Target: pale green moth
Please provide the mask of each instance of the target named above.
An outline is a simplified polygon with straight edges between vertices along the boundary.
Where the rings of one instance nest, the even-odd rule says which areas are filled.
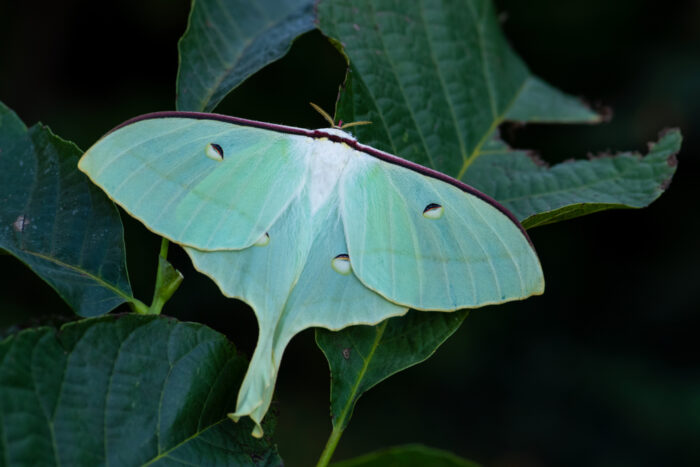
[[[130,214],[144,223],[149,229],[183,246],[198,270],[215,280],[224,295],[244,300],[255,310],[259,326],[258,343],[240,390],[233,419],[249,415],[256,424],[254,436],[262,436],[260,423],[270,404],[283,350],[294,335],[310,326],[336,330],[355,324],[374,324],[409,310],[450,311],[521,299],[543,292],[544,282],[540,262],[523,228],[507,210],[485,195],[445,175],[366,146],[339,128],[307,130],[211,114],[176,112],[163,112],[136,117],[111,131],[85,153],[78,167]]]

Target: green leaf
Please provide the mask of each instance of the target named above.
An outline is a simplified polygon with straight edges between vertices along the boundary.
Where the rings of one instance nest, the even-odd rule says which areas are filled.
[[[177,80],[177,109],[182,110],[211,111],[233,89],[254,73],[285,55],[296,37],[314,28],[314,0],[261,0],[253,2],[242,0],[193,0],[187,28],[179,43],[180,62]]]
[[[362,394],[378,383],[395,373],[414,365],[430,357],[436,350],[459,326],[469,313],[465,310],[451,313],[431,313],[412,311],[402,317],[391,318],[375,326],[352,326],[339,332],[317,329],[316,340],[329,362],[331,370],[331,414],[334,427],[343,429],[347,426],[356,402]]]
[[[125,301],[140,303],[133,298],[126,271],[122,223],[113,203],[77,169],[77,162],[81,152],[74,144],[60,139],[40,123],[28,129],[10,109],[0,103],[0,247],[18,258],[56,290],[75,312],[83,316],[94,316],[108,312]]]
[[[235,400],[235,394],[247,364],[224,336],[202,325],[153,316],[123,315],[90,319],[64,325],[60,331],[45,327],[26,330],[0,342],[0,446],[7,465],[147,465],[278,465],[282,462],[269,442],[250,438],[251,423],[233,424],[226,416]]]
[[[319,24],[322,31],[339,42],[349,61],[350,69],[337,108],[337,118],[347,122],[367,120],[375,123],[353,130],[360,141],[459,178],[478,155],[483,145],[502,121],[587,123],[598,122],[602,118],[579,101],[553,88],[532,75],[522,61],[512,50],[501,33],[492,2],[488,0],[423,1],[398,4],[374,0],[353,1],[327,0],[319,4]]]
[[[485,146],[481,157],[471,166],[464,181],[499,200],[528,228],[553,223],[607,209],[622,208],[641,208],[648,205],[660,196],[670,183],[676,169],[676,154],[680,149],[682,138],[679,130],[670,130],[663,135],[658,142],[649,145],[649,153],[644,157],[637,153],[624,153],[613,156],[607,155],[561,163],[549,168],[529,155],[526,151],[511,149],[501,141],[493,140]]]
[[[449,452],[427,447],[420,445],[408,445],[394,447],[378,451],[352,459],[331,464],[335,467],[421,467],[425,466],[438,467],[478,467],[478,464],[459,457]]]
[[[581,100],[568,95],[558,90],[535,76],[530,76],[523,82],[517,97],[503,118],[506,121],[529,123],[599,123],[604,118],[586,106]]]

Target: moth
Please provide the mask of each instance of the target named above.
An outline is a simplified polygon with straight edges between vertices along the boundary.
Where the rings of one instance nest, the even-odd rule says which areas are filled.
[[[331,128],[310,130],[214,114],[186,112],[159,112],[133,118],[105,135],[83,155],[78,166],[122,208],[154,232],[184,247],[196,269],[213,279],[224,295],[246,301],[256,313],[259,329],[257,346],[239,393],[233,419],[249,415],[256,424],[253,436],[263,436],[260,424],[270,404],[283,350],[294,335],[311,326],[335,330],[357,324],[374,324],[412,309],[445,312],[521,299],[544,292],[544,280],[538,257],[524,229],[511,213],[490,197],[448,176],[361,143],[348,132],[332,124]]]

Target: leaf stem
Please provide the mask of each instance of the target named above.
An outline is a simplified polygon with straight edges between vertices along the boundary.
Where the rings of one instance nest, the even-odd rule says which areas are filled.
[[[149,307],[145,304],[139,300],[131,296],[127,302],[132,311],[139,314],[149,314]]]
[[[324,467],[328,466],[344,430],[340,424],[334,426],[331,434],[328,439],[320,458],[316,466],[317,467]]]
[[[169,246],[169,240],[163,237],[162,239],[160,251],[159,256],[164,259],[167,259],[168,250]]]
[[[176,270],[172,266],[167,260],[169,242],[166,238],[162,238],[155,285],[152,303],[146,313],[159,315],[164,305],[169,299],[179,286],[184,277]]]

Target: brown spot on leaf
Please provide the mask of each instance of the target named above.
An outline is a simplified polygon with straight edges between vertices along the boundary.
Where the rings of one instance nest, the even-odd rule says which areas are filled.
[[[665,128],[659,132],[658,135],[658,139],[661,139],[670,133],[678,130],[678,128]]]
[[[344,348],[342,351],[343,358],[346,360],[347,360],[350,358],[350,354],[351,352],[350,348]]]
[[[601,152],[595,153],[588,153],[586,157],[590,160],[593,160],[609,158],[616,158],[622,156],[626,156],[633,157],[637,159],[642,159],[643,155],[638,152],[631,152],[619,151],[613,152],[609,149]]]
[[[673,153],[667,158],[667,162],[670,167],[675,167],[678,165],[678,161],[677,157],[675,153]]]
[[[599,115],[600,121],[605,123],[611,121],[614,113],[612,108],[603,104],[599,101],[594,102],[589,105],[585,99],[580,99],[584,104],[589,106],[595,112]]]
[[[529,159],[531,159],[534,164],[539,167],[543,167],[545,168],[549,167],[549,164],[541,158],[539,154],[537,152],[530,150],[525,150],[524,152]]]
[[[19,215],[13,224],[13,226],[14,230],[18,232],[23,232],[25,229],[30,223],[29,219],[23,215]]]

